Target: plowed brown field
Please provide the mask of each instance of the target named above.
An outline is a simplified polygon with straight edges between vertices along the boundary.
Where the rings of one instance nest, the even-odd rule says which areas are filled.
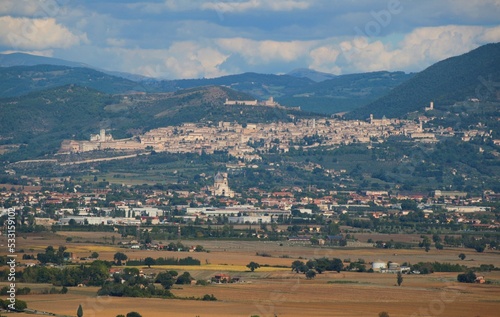
[[[37,253],[39,248],[51,244],[55,246],[64,244],[78,257],[88,256],[92,250],[98,250],[100,258],[111,260],[115,251],[125,252],[132,259],[150,257],[183,257],[190,256],[200,259],[202,266],[175,267],[180,273],[188,270],[196,279],[207,279],[216,273],[226,273],[242,279],[242,283],[201,286],[191,285],[174,287],[171,292],[180,297],[201,297],[206,294],[213,294],[218,300],[214,302],[162,299],[96,297],[97,287],[70,288],[66,295],[30,295],[17,297],[28,302],[29,308],[64,315],[75,316],[78,305],[82,305],[85,316],[114,317],[135,310],[145,317],[174,316],[185,317],[266,316],[312,316],[378,316],[379,312],[386,311],[392,317],[413,316],[486,317],[500,316],[500,271],[483,273],[489,284],[465,284],[456,282],[457,273],[436,273],[428,275],[405,275],[401,287],[396,286],[396,276],[392,274],[347,272],[318,274],[314,279],[308,280],[301,274],[292,273],[290,269],[273,267],[248,272],[245,266],[251,261],[272,266],[281,265],[290,266],[294,260],[300,259],[304,262],[311,258],[326,257],[356,260],[361,258],[368,262],[377,260],[416,263],[422,261],[433,261],[465,264],[470,267],[482,264],[492,264],[500,268],[500,252],[490,250],[480,253],[466,249],[431,250],[427,253],[421,249],[403,250],[388,250],[369,248],[315,248],[298,244],[284,243],[281,247],[278,242],[181,241],[186,245],[203,245],[210,253],[187,253],[122,249],[111,245],[93,245],[89,243],[65,243],[65,237],[54,236],[34,239],[29,236],[20,242],[26,246],[26,253]],[[154,267],[150,269],[142,266],[143,271],[161,271],[167,267]],[[85,233],[82,239],[90,239],[100,233]],[[458,257],[458,253],[465,253],[467,257],[463,262]],[[52,286],[29,285],[36,292],[36,288]],[[16,314],[16,316],[28,316],[28,314]],[[255,255],[265,253],[266,257]]]

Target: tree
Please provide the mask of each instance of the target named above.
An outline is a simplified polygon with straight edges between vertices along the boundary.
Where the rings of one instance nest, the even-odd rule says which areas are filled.
[[[171,287],[174,283],[175,282],[173,274],[170,272],[161,272],[156,276],[155,283],[160,283],[164,288],[165,289],[170,289]]]
[[[305,274],[306,278],[308,279],[312,279],[316,276],[316,272],[313,270],[308,270]]]
[[[195,252],[203,252],[205,251],[203,246],[201,245],[197,245],[195,248]]]
[[[461,253],[457,256],[462,260],[464,260],[466,257],[467,256],[463,253]]]
[[[126,317],[141,317],[143,316],[136,312],[130,312],[128,313],[127,313]]]
[[[432,239],[434,243],[440,243],[442,241],[441,237],[437,234],[433,234]]]
[[[83,309],[81,305],[82,304],[80,304],[77,310],[77,316],[79,317],[83,317]]]
[[[429,238],[430,237],[424,236],[422,241],[419,243],[419,247],[424,247],[426,252],[429,252],[431,244],[431,242]]]
[[[416,201],[408,199],[401,201],[401,206],[402,210],[411,210],[416,211],[418,210],[418,206]]]
[[[334,258],[330,263],[328,270],[340,272],[344,268],[342,260],[337,258]]]
[[[147,257],[146,259],[145,257],[144,264],[147,265],[150,269],[151,265],[155,265],[156,261],[151,257]]]
[[[389,317],[389,314],[388,313],[384,311],[385,312],[380,312],[379,315],[379,317]]]
[[[17,311],[24,311],[27,307],[27,303],[24,301],[17,299],[14,305],[14,310]],[[0,300],[0,308],[7,309],[11,310],[7,306],[11,303],[7,301],[9,300],[3,300],[5,301]]]
[[[125,261],[129,258],[125,254],[121,252],[118,252],[114,254],[114,259],[117,264],[118,265],[122,265],[122,261]]]
[[[291,263],[293,264],[291,265],[292,271],[296,271],[294,272],[299,273],[301,267],[305,266],[304,262],[297,260]]]
[[[457,279],[458,282],[465,283],[474,283],[476,279],[476,274],[472,271],[469,270],[468,272],[460,274],[458,274]]]
[[[184,272],[183,274],[178,277],[175,283],[176,284],[190,284],[193,279],[194,281],[194,278],[192,278],[189,272]]]
[[[89,257],[96,259],[100,256],[99,255],[97,252],[92,252],[91,256]]]
[[[485,249],[485,245],[481,244],[479,244],[475,246],[474,249],[478,252],[480,253],[484,251]]]
[[[401,285],[403,281],[403,277],[401,272],[398,272],[397,275],[397,283],[399,287]]]
[[[340,228],[338,224],[333,222],[329,222],[325,227],[326,227],[325,230],[328,235],[336,235],[340,233]]]
[[[258,263],[251,261],[253,262],[250,262],[247,266],[252,272],[256,269],[261,267],[260,266]]]

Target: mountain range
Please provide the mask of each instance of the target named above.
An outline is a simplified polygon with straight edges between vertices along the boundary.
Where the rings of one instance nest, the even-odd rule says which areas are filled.
[[[251,95],[256,99],[263,100],[273,97],[279,102],[287,106],[299,106],[304,110],[328,114],[352,110],[372,102],[412,76],[413,74],[380,72],[362,74],[336,75],[319,72],[309,69],[298,69],[282,75],[269,74],[247,73],[211,78],[172,80],[158,80],[130,74],[105,71],[80,63],[19,53],[0,55],[0,97],[11,97],[68,84],[76,84],[96,89],[103,92],[112,94],[138,92],[171,92],[182,89],[213,85],[225,86]]]
[[[52,65],[36,65],[32,66],[16,66],[0,68],[0,97],[10,97],[21,96],[29,93],[62,86],[70,84],[74,84],[98,90],[102,92],[111,94],[124,93],[130,93],[136,91],[147,91],[140,83],[123,78],[111,75],[89,68]]]
[[[24,55],[14,55],[0,60],[5,67],[0,67],[0,145],[22,144],[21,148],[8,159],[35,157],[54,152],[62,139],[86,139],[101,128],[109,128],[117,138],[133,136],[152,128],[189,122],[215,122],[219,121],[260,122],[290,120],[288,114],[293,114],[296,118],[311,117],[310,110],[325,114],[348,112],[345,116],[349,119],[366,119],[371,113],[376,117],[401,117],[424,108],[432,100],[437,110],[464,100],[500,102],[500,43],[482,46],[468,53],[441,61],[416,74],[407,74],[403,72],[376,72],[335,76],[318,82],[310,78],[315,71],[297,71],[284,75],[247,73],[208,79],[160,80],[150,79],[136,81],[112,75],[78,64],[56,65],[28,65]],[[228,107],[223,105],[226,99],[241,100],[266,99],[272,96],[285,106],[300,106],[303,111],[288,110],[278,108],[235,106]],[[26,64],[13,66],[16,62]],[[52,60],[40,59],[44,63]],[[37,62],[35,57],[30,63]]]
[[[147,77],[130,73],[114,71],[110,71],[94,67],[90,65],[83,63],[71,61],[50,57],[40,56],[23,53],[11,53],[7,54],[0,54],[0,67],[23,66],[48,65],[89,68],[111,75],[135,81],[139,81],[144,80],[149,78]]]

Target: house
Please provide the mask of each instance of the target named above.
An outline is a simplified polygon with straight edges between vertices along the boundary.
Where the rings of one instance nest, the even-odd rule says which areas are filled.
[[[293,242],[310,242],[311,236],[295,236],[291,237],[287,237],[288,241]]]
[[[211,279],[212,283],[215,283],[219,284],[224,283],[228,283],[231,281],[231,277],[230,276],[226,274],[220,273],[221,274],[217,274]]]
[[[345,246],[346,242],[346,241],[343,235],[339,234],[340,235],[328,235],[326,238],[326,242],[331,245],[334,245]]]
[[[484,277],[485,276],[477,276],[475,280],[475,283],[483,284],[487,282],[486,281]]]
[[[121,269],[119,268],[111,268],[110,267],[109,272],[110,277],[114,277],[112,276],[116,273],[120,274],[121,273]]]

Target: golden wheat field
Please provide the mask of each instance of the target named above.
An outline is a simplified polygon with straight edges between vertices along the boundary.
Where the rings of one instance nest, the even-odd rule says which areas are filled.
[[[391,317],[414,316],[484,317],[497,316],[500,309],[500,271],[483,273],[489,284],[459,284],[456,279],[457,273],[435,273],[427,275],[405,275],[402,285],[397,287],[395,274],[344,272],[330,272],[319,274],[313,279],[307,280],[304,275],[279,266],[290,266],[293,261],[299,259],[303,261],[324,256],[351,260],[364,259],[367,263],[377,260],[416,263],[422,261],[460,263],[471,267],[486,263],[500,267],[500,252],[488,250],[482,253],[464,249],[431,250],[427,253],[421,249],[401,250],[388,250],[369,248],[316,248],[299,244],[251,241],[181,241],[186,245],[202,245],[211,252],[178,252],[133,250],[102,243],[103,236],[99,233],[78,233],[79,237],[74,237],[72,242],[66,243],[67,235],[26,236],[22,241],[26,253],[37,253],[47,245],[65,245],[77,258],[87,256],[94,251],[99,252],[99,258],[111,260],[115,252],[124,252],[131,259],[166,257],[181,258],[191,256],[201,261],[201,266],[165,266],[139,267],[146,273],[173,269],[180,272],[188,271],[195,279],[208,279],[217,273],[224,273],[240,278],[241,282],[232,284],[186,285],[174,285],[172,292],[179,297],[202,297],[206,294],[213,294],[218,300],[213,301],[134,298],[96,297],[97,287],[72,287],[67,294],[42,295],[36,290],[53,287],[49,285],[29,285],[35,294],[17,297],[28,302],[28,308],[67,316],[76,316],[77,306],[82,305],[85,316],[113,317],[137,310],[143,317],[170,316],[188,317],[271,316],[376,316],[383,311],[388,312]],[[259,263],[262,267],[251,273],[245,265],[252,261]],[[457,257],[461,252],[467,255],[465,262]],[[97,244],[92,244],[93,235]],[[15,314],[20,317],[29,314]]]

